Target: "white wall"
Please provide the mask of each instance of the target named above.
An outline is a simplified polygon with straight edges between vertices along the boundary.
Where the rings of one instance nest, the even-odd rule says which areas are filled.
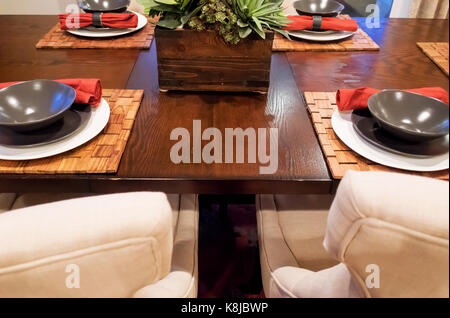
[[[79,0],[0,0],[0,14],[42,14],[46,14],[51,15],[55,14],[64,13],[68,4],[77,4]],[[130,9],[133,10],[140,9],[140,5],[136,4],[136,0],[132,0]]]

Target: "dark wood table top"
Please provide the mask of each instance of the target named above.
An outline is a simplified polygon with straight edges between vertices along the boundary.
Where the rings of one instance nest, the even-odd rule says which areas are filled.
[[[2,16],[0,26],[7,36],[0,37],[0,82],[38,78],[97,77],[102,80],[105,88],[122,88],[145,89],[145,95],[117,174],[106,175],[0,175],[0,191],[22,192],[51,191],[91,191],[100,193],[145,190],[186,193],[328,193],[334,189],[336,183],[330,176],[302,97],[302,91],[332,91],[339,88],[364,86],[405,88],[425,86],[441,86],[448,89],[448,78],[415,46],[417,41],[448,41],[448,21],[396,19],[385,21],[380,29],[365,29],[381,47],[381,52],[335,53],[318,52],[310,53],[278,53],[273,55],[270,90],[268,95],[243,94],[185,93],[178,92],[160,93],[158,87],[155,45],[149,51],[129,50],[35,50],[34,45],[57,20],[53,16]],[[225,128],[278,128],[279,136],[278,171],[272,175],[260,175],[259,164],[173,164],[170,159],[170,150],[175,142],[170,140],[170,132],[177,127],[187,128],[192,133],[192,123],[194,119],[202,120],[202,128],[215,127],[224,132]]]
[[[2,15],[0,19],[0,27],[2,31],[0,38],[0,82],[27,80],[39,78],[57,79],[61,78],[92,77],[101,78],[104,88],[124,88],[133,67],[140,52],[139,50],[76,50],[72,49],[64,50],[59,49],[55,50],[35,49],[35,43],[57,23],[57,18],[53,16],[18,16]]]
[[[376,88],[394,88],[403,89],[421,87],[439,86],[448,90],[449,78],[417,47],[416,42],[449,42],[449,20],[421,19],[383,19],[379,29],[368,29],[362,19],[358,23],[376,42],[380,47],[380,51],[376,53],[370,52],[351,52],[314,54],[299,52],[286,54],[294,72],[298,87],[302,91],[332,91],[342,88],[354,88],[364,86],[368,86]]]

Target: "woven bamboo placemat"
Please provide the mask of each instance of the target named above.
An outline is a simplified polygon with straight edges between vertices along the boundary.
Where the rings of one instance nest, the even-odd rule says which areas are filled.
[[[60,29],[59,23],[54,26],[36,45],[36,48],[41,49],[149,49],[153,39],[155,25],[150,22],[155,20],[148,17],[149,22],[143,29],[133,33],[114,38],[108,38],[96,39],[79,37],[71,34]]]
[[[449,43],[443,42],[419,42],[417,44],[420,49],[443,71],[449,77]]]
[[[342,41],[328,42],[324,43],[318,42],[295,40],[289,40],[278,33],[275,33],[273,47],[273,51],[287,51],[310,52],[333,52],[356,51],[379,51],[379,47],[369,35],[361,29],[357,29],[359,30],[349,39]],[[341,19],[350,19],[350,16],[342,14]]]
[[[449,180],[449,169],[436,172],[413,172],[396,169],[381,165],[371,161],[359,155],[347,147],[335,134],[332,128],[331,121],[332,115],[336,108],[336,92],[305,92],[304,94],[308,109],[311,115],[314,127],[329,168],[334,179],[342,179],[347,170],[368,171],[381,171],[405,173],[430,177],[445,180]]]
[[[52,157],[34,160],[24,161],[12,161],[0,160],[0,173],[21,174],[72,174],[113,173],[117,172],[122,155],[124,151],[139,108],[143,97],[143,90],[129,90],[105,89],[103,92],[103,97],[110,105],[111,113],[109,121],[103,132],[87,143],[73,150]]]

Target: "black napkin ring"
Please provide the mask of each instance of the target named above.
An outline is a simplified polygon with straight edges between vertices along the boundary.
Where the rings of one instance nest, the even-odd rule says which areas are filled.
[[[320,16],[313,16],[313,25],[312,30],[315,31],[320,31],[322,26],[322,17]]]
[[[102,13],[100,12],[95,12],[93,13],[92,14],[92,22],[93,26],[99,28],[103,27],[102,22]]]

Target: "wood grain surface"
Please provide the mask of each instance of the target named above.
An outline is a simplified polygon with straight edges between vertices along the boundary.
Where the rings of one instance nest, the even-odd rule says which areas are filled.
[[[158,60],[159,84],[160,89],[165,90],[210,91],[253,92],[267,92],[269,88],[272,47],[274,32],[266,32],[266,40],[262,39],[255,33],[242,40],[236,45],[227,44],[213,29],[200,32],[193,30],[169,30],[157,27],[155,36]]]
[[[144,100],[117,175],[120,179],[137,178],[141,182],[123,182],[133,190],[155,186],[155,180],[173,182],[173,190],[202,191],[199,193],[256,193],[273,191],[273,187],[285,191],[304,192],[329,191],[331,182],[328,171],[301,95],[298,90],[289,65],[284,55],[273,55],[272,60],[270,89],[267,95],[245,93],[191,93],[177,92],[159,93],[156,56],[153,45],[150,52],[141,54],[128,83],[128,88],[146,87]],[[259,173],[260,164],[245,163],[223,164],[212,163],[176,164],[170,160],[170,151],[175,142],[170,140],[170,134],[172,130],[179,127],[186,128],[192,136],[193,120],[201,120],[202,128],[215,127],[223,133],[226,128],[279,128],[278,169],[274,175],[263,175]],[[98,187],[106,188],[109,184],[103,181]],[[117,182],[110,187],[120,186],[121,182]],[[244,143],[246,153],[248,144]]]
[[[32,16],[2,15],[0,19],[0,28],[4,31],[0,37],[0,82],[21,81],[43,78],[48,79],[73,78],[100,78],[104,88],[125,88],[129,76],[139,54],[140,50],[116,50],[112,49],[92,50],[39,50],[35,48],[36,42],[55,24],[56,16]]]
[[[437,86],[449,90],[449,78],[417,47],[416,43],[429,41],[436,42],[448,42],[449,36],[449,20],[419,19],[385,19],[381,21],[380,28],[366,28],[362,21],[358,20],[359,24],[380,46],[380,52],[320,52],[313,54],[309,52],[287,52],[288,59],[294,72],[298,87],[302,91],[335,91],[342,88],[355,88],[365,86],[382,89],[389,88],[402,89]]]

